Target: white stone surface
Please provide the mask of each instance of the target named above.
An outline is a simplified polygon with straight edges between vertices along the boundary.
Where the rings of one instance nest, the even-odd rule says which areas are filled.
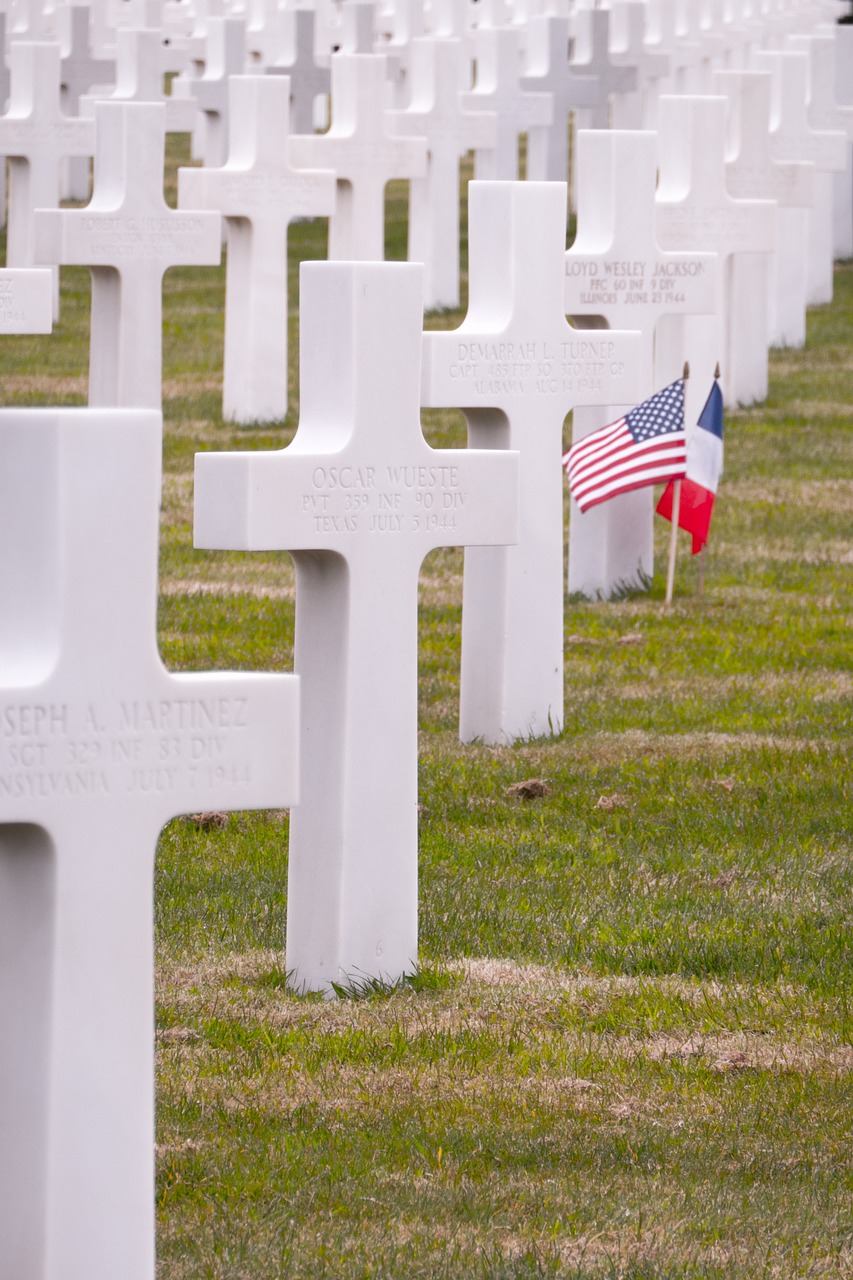
[[[78,116],[82,96],[90,92],[95,85],[111,86],[115,79],[115,60],[108,58],[97,58],[92,55],[89,42],[90,12],[88,5],[74,4],[68,6],[62,11],[67,23],[67,44],[63,45],[61,68],[62,106],[69,115]],[[89,157],[74,157],[67,160],[64,194],[68,199],[85,200],[89,199]]]
[[[52,279],[50,269],[0,269],[0,334],[42,334],[52,332]]]
[[[195,117],[195,104],[185,99],[165,94],[164,82],[162,38],[159,28],[122,28],[116,34],[116,60],[115,87],[108,95],[101,92],[84,95],[80,100],[80,114],[91,118],[94,114],[97,103],[104,101],[154,103],[159,102],[164,104],[167,131],[186,132],[191,130]]]
[[[812,230],[812,244],[809,255],[810,282],[809,299],[816,305],[831,302],[833,293],[833,258],[851,256],[853,242],[853,105],[840,102],[836,78],[837,64],[836,39],[833,29],[828,32],[788,38],[788,47],[796,51],[806,52],[809,58],[808,124],[816,131],[842,132],[845,136],[844,167],[834,170],[824,183],[829,189],[825,196],[826,212],[822,224],[816,217]],[[848,242],[839,243],[837,231],[839,220],[848,233]],[[828,233],[831,244],[825,243]],[[846,28],[836,27],[839,32]]]
[[[553,97],[549,94],[527,89],[521,83],[521,52],[519,31],[507,27],[498,29],[484,28],[476,33],[477,82],[473,90],[462,95],[463,110],[495,112],[497,122],[496,145],[474,150],[474,178],[479,179],[515,180],[519,175],[519,139],[530,130],[551,129],[554,117]]]
[[[328,253],[331,260],[383,261],[385,252],[385,187],[393,179],[423,179],[427,164],[427,146],[424,138],[396,136],[391,130],[386,110],[387,92],[384,54],[336,54],[332,59],[332,126],[325,135],[297,135],[290,140],[291,161],[300,168],[333,169],[337,180],[337,202],[330,220]]]
[[[389,76],[393,85],[393,106],[404,109],[409,103],[410,91],[410,40],[424,35],[424,8],[422,0],[397,0],[390,16],[390,29],[388,37],[382,48],[388,58]]]
[[[95,86],[110,86],[115,82],[116,65],[114,57],[95,57],[90,47],[90,7],[86,4],[72,4],[65,7],[68,18],[68,46],[63,48],[61,60],[61,82],[65,97],[63,104],[70,115],[77,115],[81,98]]]
[[[236,76],[231,79],[229,162],[221,169],[180,169],[178,175],[178,205],[183,210],[216,210],[228,220],[223,401],[224,418],[242,423],[283,419],[287,412],[288,362],[288,227],[294,219],[331,215],[335,206],[335,174],[330,171],[297,169],[290,161],[289,109],[290,91],[288,77]]]
[[[195,536],[196,546],[290,550],[296,563],[295,671],[301,676],[301,800],[291,816],[286,963],[297,984],[319,989],[349,978],[397,978],[417,963],[417,580],[421,561],[433,547],[513,541],[517,532],[518,458],[503,451],[432,450],[422,436],[419,416],[423,271],[417,264],[305,263],[301,275],[301,422],[292,445],[281,451],[196,456]]]
[[[470,150],[481,150],[497,144],[497,121],[493,112],[476,113],[463,109],[461,93],[469,88],[467,61],[461,39],[424,37],[411,41],[412,98],[407,110],[388,113],[392,130],[399,134],[427,138],[428,162],[426,177],[412,181],[410,188],[408,259],[424,264],[424,302],[427,309],[459,305],[460,186],[460,158]]]
[[[88,207],[38,212],[35,219],[36,254],[40,262],[87,265],[92,272],[92,293],[88,403],[92,405],[160,408],[162,391],[162,277],[168,268],[179,265],[216,265],[221,255],[220,217],[212,212],[179,213],[166,205],[163,194],[165,135],[165,107],[161,104],[105,102],[96,106],[95,124],[97,137],[93,197]]]
[[[207,25],[206,52],[204,74],[181,84],[181,93],[191,95],[204,118],[204,164],[213,167],[221,167],[226,161],[228,137],[228,81],[231,76],[242,73],[244,65],[245,22],[238,17],[209,17]]]
[[[637,87],[632,91],[620,93],[612,103],[611,116],[613,128],[634,130],[649,128],[655,118],[655,106],[659,85],[670,73],[671,58],[646,39],[648,8],[645,0],[614,0],[611,9],[611,34],[613,59],[620,65],[633,66],[637,73]]]
[[[60,107],[60,47],[58,43],[13,41],[7,55],[10,72],[10,95],[8,111],[0,120],[0,155],[8,158],[9,168],[6,264],[10,267],[25,268],[36,264],[34,236],[34,211],[40,208],[58,208],[62,164],[68,157],[92,155],[94,150],[94,129],[91,121],[67,117]],[[53,270],[53,312],[56,319],[59,312],[59,289],[58,272]]]
[[[290,110],[291,132],[312,134],[319,113],[325,125],[328,115],[328,100],[331,82],[329,66],[318,61],[315,51],[315,32],[316,14],[311,9],[281,10],[282,16],[288,18],[291,29],[291,40],[273,64],[267,68],[268,74],[287,74],[290,85]]]
[[[7,14],[0,12],[0,50],[3,50],[3,55],[0,59],[0,118],[5,114],[8,104],[10,81],[5,57]],[[6,227],[6,170],[5,157],[0,153],[0,227]]]
[[[577,441],[659,390],[668,381],[656,368],[656,330],[662,317],[713,314],[722,304],[716,253],[669,251],[659,247],[656,228],[657,138],[648,131],[581,131],[576,138],[579,187],[576,239],[565,257],[565,310],[573,317],[602,317],[610,329],[636,330],[640,337],[640,381],[634,401],[574,412],[572,440]],[[581,514],[575,503],[571,503],[568,578],[568,592],[606,598],[627,586],[637,586],[654,574],[653,489],[624,494]]]
[[[847,144],[845,134],[839,130],[813,129],[808,117],[809,60],[805,52],[787,51],[759,52],[754,57],[755,68],[772,72],[774,85],[774,122],[771,134],[771,152],[775,159],[788,162],[806,161],[815,165],[814,200],[808,214],[806,238],[807,286],[806,300],[809,305],[829,301],[832,296],[833,228],[833,172],[844,172],[847,160]]]
[[[343,0],[337,8],[338,22],[334,51],[349,54],[370,54],[374,52],[374,0]]]
[[[739,254],[731,261],[730,298],[729,388],[732,399],[742,405],[765,400],[768,392],[768,349],[774,338],[803,329],[806,291],[806,256],[802,249],[806,216],[813,199],[814,166],[782,162],[772,159],[770,130],[772,77],[768,72],[724,71],[715,73],[714,88],[728,99],[726,177],[727,190],[737,199],[773,199],[777,204],[777,246],[775,254]],[[780,333],[775,319],[788,316]]]
[[[154,1280],[154,1208],[153,868],[157,836],[168,819],[185,812],[287,806],[297,798],[298,683],[288,675],[170,674],[157,653],[156,626],[161,438],[160,415],[152,412],[28,409],[0,411],[0,590],[6,604],[0,623],[0,956],[0,1274],[13,1280]]]
[[[604,8],[578,12],[575,21],[575,47],[574,60],[578,70],[595,76],[597,83],[597,101],[593,107],[581,113],[581,120],[585,126],[596,128],[609,128],[611,105],[617,95],[634,93],[638,86],[637,68],[616,61],[610,50],[610,12]]]
[[[462,407],[466,416],[470,445],[518,450],[521,461],[521,523],[517,547],[475,549],[465,553],[460,734],[464,741],[504,742],[561,732],[563,721],[563,474],[560,466],[565,415],[578,406],[636,400],[641,385],[639,336],[632,332],[585,333],[574,328],[566,321],[563,294],[567,192],[565,183],[472,183],[469,187],[469,311],[457,330],[424,334],[424,405]]]
[[[720,96],[680,97],[666,95],[659,100],[659,182],[657,196],[657,235],[662,248],[685,251],[698,248],[717,252],[722,306],[714,316],[666,317],[658,330],[658,373],[662,386],[680,376],[686,359],[692,372],[684,396],[687,423],[697,422],[713,380],[716,364],[721,365],[721,389],[728,404],[731,400],[728,378],[731,361],[730,278],[731,257],[736,254],[773,253],[776,244],[777,210],[773,201],[737,200],[728,193],[726,173],[726,99]]]
[[[277,0],[250,0],[245,10],[247,19],[245,33],[246,70],[255,73],[262,73],[264,69],[275,61],[279,53],[283,32],[286,11],[291,17],[295,11],[282,9]]]
[[[853,258],[853,180],[851,151],[848,147],[848,170],[846,175],[837,175],[834,180],[834,246],[836,258]],[[839,103],[845,107],[853,107],[853,25],[836,26],[835,34],[836,52],[836,70],[835,81]]]
[[[552,100],[552,124],[546,127],[532,127],[528,136],[527,175],[530,180],[567,182],[569,167],[569,116],[579,107],[595,107],[599,100],[599,78],[588,68],[575,66],[570,60],[570,24],[567,16],[537,15],[530,19],[527,31],[528,39],[527,70],[521,81],[523,89],[550,93]]]

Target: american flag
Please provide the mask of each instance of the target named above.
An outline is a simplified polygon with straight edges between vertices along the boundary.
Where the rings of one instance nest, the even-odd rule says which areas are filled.
[[[570,491],[582,513],[594,505],[637,488],[684,477],[686,470],[686,436],[684,416],[684,381],[679,379],[633,409],[624,417],[596,431],[573,445],[563,457],[563,465],[568,475]]]

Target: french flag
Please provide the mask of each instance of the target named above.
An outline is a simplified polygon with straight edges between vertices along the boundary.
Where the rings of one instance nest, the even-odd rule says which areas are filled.
[[[682,481],[678,526],[692,535],[692,554],[697,554],[707,541],[716,492],[723,469],[723,438],[724,424],[723,401],[719,383],[715,380],[696,427],[688,436],[686,474]],[[658,514],[671,521],[675,481],[670,481],[656,508]]]

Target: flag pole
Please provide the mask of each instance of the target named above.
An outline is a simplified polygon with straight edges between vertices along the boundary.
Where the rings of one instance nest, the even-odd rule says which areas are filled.
[[[681,488],[681,480],[677,478],[674,482],[668,564],[665,604],[668,608],[672,604],[676,563],[678,523],[680,512]],[[682,381],[687,382],[690,375],[689,363],[685,362]]]
[[[699,553],[698,579],[697,586],[697,596],[702,597],[704,590],[706,562],[706,555],[707,543],[703,543]],[[714,376],[716,382],[721,378],[721,371],[719,362],[717,362]]]

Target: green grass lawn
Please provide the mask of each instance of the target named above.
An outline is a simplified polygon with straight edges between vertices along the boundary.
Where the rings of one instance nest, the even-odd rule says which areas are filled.
[[[284,962],[288,815],[234,814],[221,829],[180,818],[164,830],[156,862],[159,1280],[253,1280],[580,1277],[853,1277],[853,777],[853,263],[838,266],[835,304],[811,313],[806,350],[774,353],[768,404],[727,416],[726,463],[701,598],[684,536],[673,610],[662,608],[666,525],[659,526],[658,573],[650,591],[610,604],[569,601],[566,611],[566,729],[559,739],[497,749],[457,743],[462,556],[456,549],[436,552],[424,563],[420,611],[421,970],[397,990],[360,992],[331,1003],[287,992]],[[195,553],[191,535],[193,453],[202,449],[281,447],[298,420],[295,365],[288,422],[241,430],[221,421],[223,270],[172,271],[165,285],[165,461],[159,642],[171,667],[291,668],[294,576],[287,555]],[[64,270],[62,318],[54,337],[3,340],[5,403],[83,403],[86,395],[88,274]],[[301,223],[292,230],[292,353],[297,351],[297,261],[324,255],[324,224]],[[465,433],[458,413],[425,414],[429,439],[461,446]],[[404,253],[402,193],[389,196],[388,255]],[[526,778],[544,779],[545,795],[526,802],[509,789]],[[463,313],[430,317],[430,325],[455,325]]]

